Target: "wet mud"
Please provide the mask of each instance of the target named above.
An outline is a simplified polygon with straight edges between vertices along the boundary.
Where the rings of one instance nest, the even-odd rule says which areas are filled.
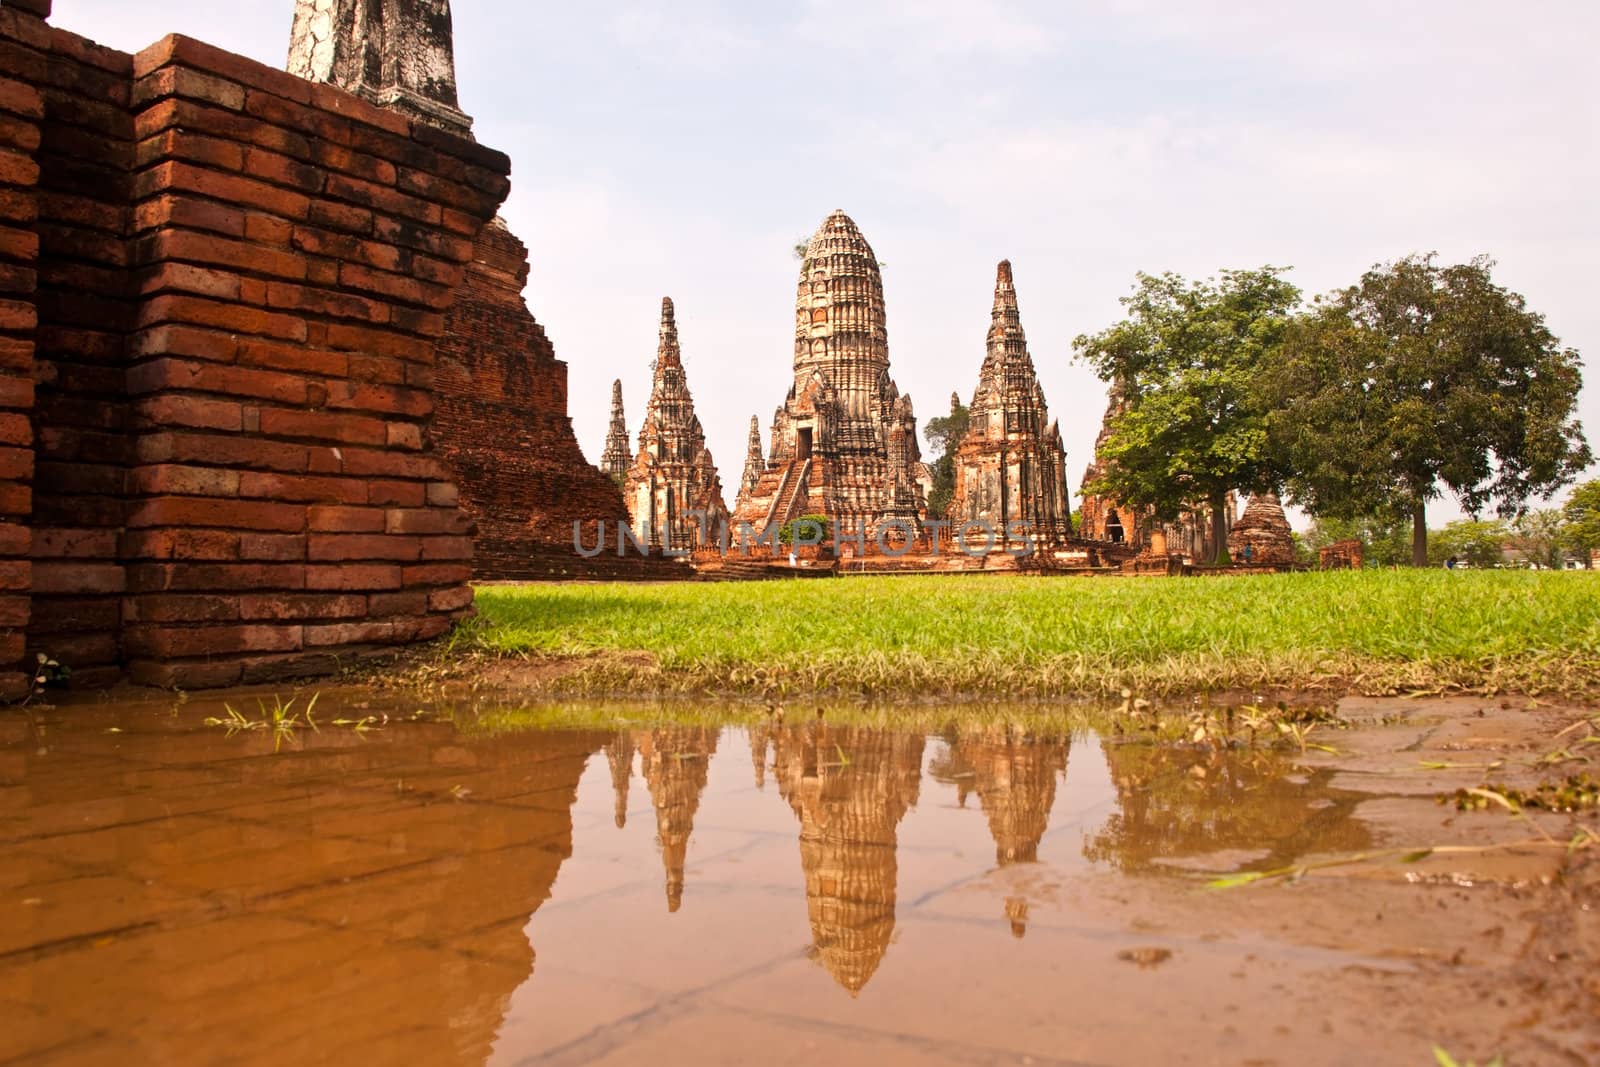
[[[1600,1061],[1600,847],[1563,847],[1600,827],[1590,813],[1462,811],[1435,798],[1491,781],[1524,786],[1590,768],[1571,728],[1592,710],[1474,699],[1345,701],[1308,748],[1150,742],[1131,731],[1045,735],[996,715],[931,732],[830,724],[656,725],[630,710],[595,708],[596,728],[484,733],[388,695],[325,693],[310,728],[232,727],[219,700],[88,703],[0,713],[0,1063],[85,1064],[907,1063],[1214,1064],[1432,1063],[1435,1044],[1464,1061],[1575,1065]]]

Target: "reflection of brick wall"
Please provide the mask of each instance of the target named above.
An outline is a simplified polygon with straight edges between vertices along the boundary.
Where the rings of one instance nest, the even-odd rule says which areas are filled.
[[[332,667],[334,654],[437,635],[468,605],[471,546],[449,474],[426,446],[432,408],[433,347],[479,231],[507,191],[505,156],[378,109],[329,86],[317,85],[183,38],[169,38],[134,58],[99,47],[35,18],[46,3],[0,1],[0,289],[0,628],[0,660],[16,662],[23,624],[30,641],[97,682],[129,670],[137,680],[194,687]],[[27,490],[29,431],[38,459],[31,502]],[[6,415],[33,410],[32,425]]]
[[[551,560],[569,557],[574,568],[582,565],[573,552],[573,522],[582,522],[588,544],[595,544],[595,522],[605,520],[608,540],[614,543],[617,527],[628,522],[619,487],[583,457],[567,413],[566,364],[556,358],[552,344],[528,310],[521,295],[529,272],[526,247],[497,220],[481,232],[466,277],[447,316],[445,334],[439,343],[436,373],[437,408],[432,437],[460,486],[462,507],[476,524],[476,574],[487,579],[551,577]]]

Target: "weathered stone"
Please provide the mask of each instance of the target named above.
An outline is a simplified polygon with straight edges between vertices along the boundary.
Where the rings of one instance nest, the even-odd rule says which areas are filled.
[[[497,218],[484,228],[474,248],[472,263],[445,319],[445,331],[436,348],[433,381],[437,405],[429,434],[459,485],[461,506],[476,524],[474,574],[486,580],[576,576],[583,562],[574,551],[574,523],[587,544],[598,543],[601,522],[611,538],[627,514],[617,484],[585,460],[568,417],[567,368],[521,296],[528,272],[527,249]]]
[[[1003,537],[1013,523],[1025,524],[1029,538],[1045,546],[1071,536],[1071,512],[1065,473],[1065,453],[1059,428],[1051,418],[1030,356],[1020,318],[1010,261],[999,263],[986,354],[969,410],[969,425],[955,458],[955,486],[948,514],[953,525],[981,520]]]
[[[1270,491],[1253,495],[1243,513],[1233,525],[1228,538],[1229,553],[1234,564],[1269,565],[1292,565],[1296,560],[1292,531],[1276,493]]]
[[[806,247],[797,292],[794,379],[784,403],[775,413],[768,460],[758,484],[747,494],[735,518],[759,531],[805,514],[824,514],[847,530],[895,522],[914,536],[927,516],[911,397],[901,396],[890,375],[882,279],[877,258],[853,221],[839,210],[825,220]]]
[[[699,548],[715,543],[728,514],[719,477],[706,444],[703,429],[695,412],[682,361],[673,303],[663,297],[657,356],[653,366],[653,387],[638,440],[638,451],[625,476],[624,494],[635,535],[650,546],[678,550]]]
[[[1364,545],[1359,539],[1347,539],[1332,543],[1322,548],[1319,553],[1319,567],[1324,570],[1350,569],[1361,570],[1364,565]]]
[[[372,102],[467,138],[473,121],[459,109],[454,61],[452,22],[449,0],[297,0],[288,56],[288,72],[312,80],[332,84]]]
[[[630,463],[630,454],[623,403],[621,379],[613,382],[609,429],[602,456],[600,467],[605,474],[620,482],[625,476]]]
[[[751,496],[759,486],[765,467],[758,418],[752,415],[750,425],[746,461],[735,503],[735,511],[742,511],[746,506]]]

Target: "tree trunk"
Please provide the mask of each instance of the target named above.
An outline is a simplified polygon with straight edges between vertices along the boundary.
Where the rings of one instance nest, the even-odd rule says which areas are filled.
[[[1428,567],[1427,548],[1427,531],[1425,507],[1425,502],[1419,500],[1413,507],[1413,529],[1412,544],[1413,566],[1423,568]]]
[[[1230,560],[1227,547],[1228,523],[1225,511],[1227,504],[1226,494],[1213,496],[1211,503],[1211,516],[1212,536],[1215,549],[1213,562],[1220,566],[1229,564]]]

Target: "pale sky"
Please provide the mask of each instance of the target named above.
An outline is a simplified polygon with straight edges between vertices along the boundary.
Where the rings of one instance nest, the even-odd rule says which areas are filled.
[[[1114,323],[1137,270],[1206,276],[1220,269],[1285,264],[1308,295],[1352,283],[1372,263],[1434,250],[1448,263],[1490,253],[1498,282],[1522,293],[1568,346],[1600,354],[1600,309],[1592,263],[1600,244],[1600,74],[1591,52],[1600,35],[1600,6],[1590,0],[1294,2],[1290,0],[1044,0],[794,0],[788,3],[548,3],[519,0],[454,0],[460,97],[481,141],[512,156],[514,189],[503,213],[533,254],[527,301],[570,369],[570,413],[588,460],[598,461],[606,431],[611,381],[620,376],[633,439],[644,410],[661,296],[675,298],[688,380],[731,503],[752,413],[766,431],[791,379],[796,264],[791,249],[837,207],[852,215],[884,264],[891,372],[922,420],[946,412],[952,390],[969,400],[983,354],[997,260],[1011,258],[1031,353],[1066,443],[1074,499],[1106,403],[1103,383],[1070,356],[1073,337]],[[54,24],[129,51],[177,31],[282,67],[292,0],[55,1]],[[1600,445],[1600,370],[1592,370],[1580,404],[1586,431]]]

